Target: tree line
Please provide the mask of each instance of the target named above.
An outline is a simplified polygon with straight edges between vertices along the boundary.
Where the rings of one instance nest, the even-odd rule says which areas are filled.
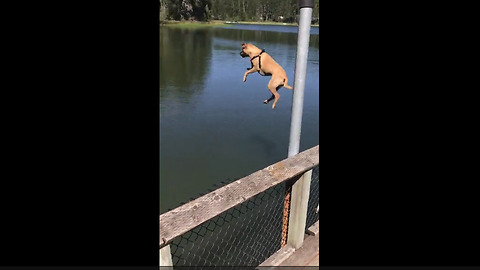
[[[298,22],[299,11],[297,6],[298,0],[160,0],[160,21],[171,20],[182,21],[180,20],[203,21],[216,20],[233,21],[271,22],[280,22],[291,23]],[[312,17],[312,23],[318,23],[319,9],[319,0],[314,0],[314,5]]]

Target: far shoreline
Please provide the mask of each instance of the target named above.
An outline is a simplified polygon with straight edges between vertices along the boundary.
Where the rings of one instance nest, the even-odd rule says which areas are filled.
[[[212,20],[204,22],[198,21],[183,21],[167,20],[165,21],[161,21],[159,25],[166,26],[191,27],[214,26],[228,26],[234,24],[239,24],[262,25],[267,25],[288,26],[298,26],[298,24],[296,23],[269,22],[264,22],[242,21],[230,21]],[[311,27],[319,27],[319,24],[312,24]]]

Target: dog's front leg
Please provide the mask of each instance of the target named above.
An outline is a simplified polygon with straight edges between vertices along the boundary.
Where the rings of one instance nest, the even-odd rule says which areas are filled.
[[[243,82],[245,82],[248,74],[253,73],[257,71],[255,68],[251,68],[251,69],[246,71],[243,78]]]

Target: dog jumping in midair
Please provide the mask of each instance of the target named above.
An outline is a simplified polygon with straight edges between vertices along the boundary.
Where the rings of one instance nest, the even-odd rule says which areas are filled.
[[[264,104],[266,104],[272,100],[275,99],[271,109],[274,109],[280,97],[278,90],[282,87],[293,89],[291,86],[287,85],[288,79],[285,71],[269,54],[250,43],[242,43],[242,49],[240,53],[241,57],[249,57],[251,62],[251,67],[246,69],[248,70],[244,73],[243,82],[245,82],[248,74],[256,72],[263,76],[272,76],[267,86],[269,90],[272,94],[270,98],[264,101]]]

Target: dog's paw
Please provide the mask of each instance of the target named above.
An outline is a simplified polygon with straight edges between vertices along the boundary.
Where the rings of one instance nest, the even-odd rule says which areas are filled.
[[[268,103],[268,100],[264,100],[263,103],[266,104]]]
[[[245,79],[244,77],[243,82],[246,82],[246,78]]]

